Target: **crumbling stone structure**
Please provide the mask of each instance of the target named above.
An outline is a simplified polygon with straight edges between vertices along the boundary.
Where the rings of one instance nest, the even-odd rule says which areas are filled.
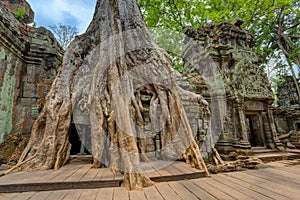
[[[197,29],[193,28],[188,28],[185,33],[187,37],[185,41],[186,47],[183,53],[183,56],[188,64],[195,68],[200,74],[212,66],[216,66],[218,75],[214,75],[215,77],[220,76],[221,80],[220,86],[223,84],[225,88],[226,106],[226,114],[223,118],[219,120],[222,132],[217,144],[218,149],[224,152],[228,152],[235,148],[249,148],[259,146],[265,146],[271,148],[280,147],[281,143],[279,142],[273,116],[272,105],[274,98],[267,78],[260,68],[260,57],[253,51],[254,40],[251,34],[241,28],[242,20],[238,20],[234,23],[209,24]],[[208,90],[200,91],[208,101],[211,102],[211,95]],[[221,110],[225,108],[216,108]]]
[[[280,140],[282,140],[284,144],[290,144],[290,149],[293,145],[296,147],[300,148],[300,136],[299,132],[300,128],[300,107],[299,98],[293,77],[287,76],[282,84],[278,87],[278,91],[277,95],[278,99],[278,107],[274,109],[274,115],[277,131],[278,131]]]
[[[25,9],[25,15],[23,21],[25,23],[32,23],[34,20],[34,13],[32,9],[31,8],[30,4],[25,0],[2,0],[6,7],[14,13],[15,13],[19,10],[17,9]]]
[[[62,59],[63,51],[51,32],[44,28],[37,28],[31,27],[24,23],[17,20],[14,15],[14,9],[20,7],[25,7],[27,11],[27,22],[33,21],[33,13],[28,3],[24,0],[14,1],[0,1],[0,92],[0,143],[4,142],[7,136],[12,133],[30,133],[32,125],[37,116],[39,111],[36,103],[41,101],[49,89],[52,83]]]

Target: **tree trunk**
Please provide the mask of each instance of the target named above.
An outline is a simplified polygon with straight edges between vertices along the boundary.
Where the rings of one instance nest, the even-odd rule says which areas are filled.
[[[91,149],[94,159],[94,167],[100,167],[101,163],[109,165],[114,172],[120,171],[124,178],[123,185],[131,190],[154,184],[143,172],[140,165],[140,156],[146,160],[143,148],[139,154],[136,138],[139,137],[145,146],[145,138],[143,134],[144,120],[142,116],[143,108],[140,95],[145,93],[151,96],[150,112],[151,125],[153,132],[160,131],[162,139],[162,157],[168,160],[177,159],[182,156],[186,162],[201,170],[203,166],[200,162],[201,157],[198,146],[194,140],[188,120],[179,97],[183,91],[176,83],[175,76],[169,57],[157,45],[152,39],[146,27],[135,0],[98,0],[95,13],[92,21],[85,34],[77,37],[71,44],[64,56],[62,70],[55,80],[50,91],[47,96],[45,105],[33,127],[30,141],[17,165],[7,173],[23,170],[57,169],[64,165],[69,159],[70,145],[68,139],[71,120],[78,118],[78,112],[80,117],[84,116],[88,119],[91,130]],[[109,162],[105,163],[104,157],[109,157]],[[158,114],[158,107],[161,107],[161,114]]]

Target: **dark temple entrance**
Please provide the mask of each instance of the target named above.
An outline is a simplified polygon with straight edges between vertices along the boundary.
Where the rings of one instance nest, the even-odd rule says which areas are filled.
[[[88,133],[89,129],[87,125],[76,125],[73,123],[71,123],[71,125],[69,135],[69,141],[71,144],[72,145],[70,153],[71,155],[84,154],[90,154],[86,147],[85,146],[90,144],[89,142],[90,138]],[[84,142],[81,141],[85,140],[84,141]]]
[[[258,113],[247,113],[246,118],[246,122],[247,126],[248,134],[249,141],[252,147],[258,147],[265,146],[265,141],[263,133],[263,125],[261,115]]]

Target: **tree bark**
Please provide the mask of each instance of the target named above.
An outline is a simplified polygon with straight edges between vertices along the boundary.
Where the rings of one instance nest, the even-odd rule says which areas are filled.
[[[33,127],[30,141],[22,155],[18,164],[7,173],[23,170],[57,169],[64,165],[69,159],[70,145],[68,139],[71,120],[77,117],[74,113],[78,113],[82,116],[87,116],[91,130],[91,149],[94,159],[94,167],[100,167],[108,154],[109,160],[109,165],[115,173],[120,171],[124,176],[123,186],[130,189],[137,189],[154,184],[143,172],[140,165],[140,156],[136,140],[137,135],[144,140],[143,130],[144,122],[141,114],[143,111],[140,94],[144,93],[151,94],[150,115],[153,132],[159,131],[162,136],[162,157],[167,160],[178,159],[179,156],[185,158],[187,163],[197,168],[202,169],[201,157],[198,146],[194,140],[188,120],[179,97],[183,91],[177,84],[175,80],[175,74],[170,60],[164,51],[160,49],[152,39],[146,27],[135,0],[98,0],[93,19],[85,34],[79,36],[71,43],[64,56],[62,70],[56,78],[48,95],[43,109]],[[157,108],[161,106],[162,114],[158,115]],[[147,160],[142,150],[142,157]]]

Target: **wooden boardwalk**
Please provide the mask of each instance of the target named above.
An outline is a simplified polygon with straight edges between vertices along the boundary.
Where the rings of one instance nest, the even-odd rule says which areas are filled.
[[[91,164],[70,164],[72,165],[67,165],[56,171],[52,170],[32,172],[23,172],[11,174],[6,176],[0,177],[0,192],[4,193],[11,192],[45,191],[48,190],[77,189],[84,189],[114,187],[120,187],[122,180],[122,174],[113,174],[109,168],[93,169]],[[200,178],[205,176],[205,172],[193,168],[183,162],[153,161],[153,162],[142,163],[142,168],[147,175],[155,182],[171,181]]]
[[[252,199],[267,200],[274,199],[279,200],[296,199],[300,199],[300,165],[295,166],[266,168],[258,170],[249,170],[247,171],[213,175],[212,178],[202,178],[172,182],[168,182],[156,183],[154,186],[145,188],[139,191],[129,191],[121,187],[93,189],[63,190],[36,192],[12,193],[0,193],[0,200],[107,200],[105,199],[114,200],[170,200],[185,199],[189,200],[198,199],[208,200],[213,199],[239,199],[243,200]]]

